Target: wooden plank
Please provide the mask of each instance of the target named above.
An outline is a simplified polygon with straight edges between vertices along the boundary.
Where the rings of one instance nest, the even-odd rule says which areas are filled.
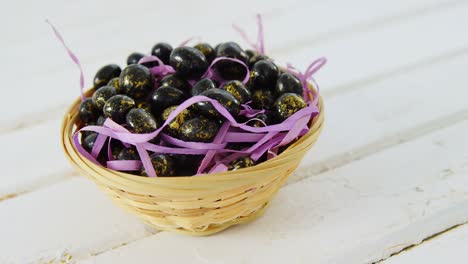
[[[0,263],[28,263],[41,258],[51,258],[63,252],[72,252],[73,256],[84,256],[110,248],[118,244],[135,240],[152,234],[147,231],[142,223],[113,205],[93,183],[83,178],[76,178],[59,184],[55,184],[30,194],[26,194],[16,198],[0,202],[0,233],[3,237],[0,241],[1,252],[0,257]]]
[[[361,6],[366,6],[365,10],[356,5],[348,12],[343,13],[330,12],[337,9],[332,5],[312,2],[308,8],[304,8],[288,13],[266,22],[267,32],[267,45],[272,48],[272,56],[277,57],[282,60],[288,60],[302,67],[317,55],[326,55],[341,54],[344,46],[355,46],[355,42],[347,44],[348,41],[355,40],[346,34],[346,40],[336,38],[333,42],[334,51],[330,49],[308,49],[300,55],[288,56],[288,52],[274,53],[274,47],[279,45],[284,48],[286,43],[295,41],[298,36],[320,35],[327,31],[332,31],[336,29],[349,30],[350,25],[364,21],[370,22],[382,16],[395,16],[395,14],[406,13],[410,10],[419,10],[424,5],[434,15],[447,9],[453,9],[451,2],[439,1],[424,3],[417,1],[402,5],[397,5],[393,2],[384,4],[366,0],[362,0]],[[30,122],[24,120],[32,120],[43,119],[42,113],[47,113],[51,110],[64,109],[66,104],[78,95],[76,70],[66,57],[65,53],[52,37],[49,29],[44,26],[43,33],[46,37],[43,42],[35,41],[36,49],[40,49],[44,52],[31,54],[27,75],[31,78],[21,78],[24,74],[7,65],[14,63],[27,47],[19,47],[8,52],[5,56],[6,61],[0,70],[5,71],[11,78],[6,79],[6,86],[13,87],[34,87],[39,83],[48,83],[46,92],[42,89],[29,89],[27,98],[19,95],[24,89],[12,89],[12,95],[21,97],[24,104],[29,107],[18,108],[14,111],[5,111],[13,106],[9,103],[0,106],[6,114],[1,117],[2,127],[16,127],[18,122]],[[74,49],[80,57],[85,67],[85,74],[90,81],[96,70],[106,62],[122,62],[128,53],[136,49],[144,50],[154,44],[156,36],[140,33],[135,28],[145,32],[152,32],[152,24],[149,22],[142,27],[139,19],[119,24],[118,29],[114,28],[99,32],[99,25],[90,32],[88,28],[72,31],[66,27],[62,28],[66,35],[68,42]],[[200,32],[199,28],[207,28],[206,20],[193,19],[194,23],[175,25],[182,28],[176,28],[162,31],[158,36],[172,42],[180,41],[186,37],[186,32]],[[220,27],[203,32],[206,40],[215,42],[227,39],[240,40],[230,28],[231,20],[225,18],[218,23]],[[411,48],[402,48],[402,53],[407,54],[414,51],[413,47],[417,45],[429,47],[415,54],[417,58],[425,57],[434,54],[434,50],[440,49],[440,44],[428,42],[418,42],[419,38],[412,38],[407,41],[415,43]],[[284,21],[288,21],[292,24],[297,25],[307,24],[309,18],[313,20],[309,23],[320,23],[320,27],[303,32],[301,27],[294,27],[293,31],[284,28]],[[463,34],[456,34],[456,31],[448,31],[444,29],[440,34],[446,34],[448,39],[455,43],[465,43]],[[360,48],[353,53],[362,54],[369,50],[368,41],[370,36],[359,38]],[[107,40],[78,45],[72,43],[82,43],[84,39],[94,39],[96,35]],[[395,23],[399,25],[399,29],[404,28],[409,21],[390,20],[391,24]],[[430,32],[419,32],[432,38],[434,34],[439,34],[440,27]],[[353,67],[347,56],[341,57],[347,68]],[[310,17],[309,10],[314,10],[317,14],[318,21]],[[119,31],[132,33],[122,41]],[[252,25],[255,21],[251,19],[244,19],[243,25]],[[387,43],[393,42],[395,37],[390,35],[386,37]],[[464,20],[466,16],[462,15],[458,20]],[[457,28],[461,23],[457,23],[452,28]],[[307,43],[306,48],[315,43]],[[44,57],[48,58],[47,62],[42,61]],[[449,19],[447,24],[454,21]],[[326,17],[325,14],[334,14]],[[411,20],[419,18],[415,16]],[[407,35],[414,31],[408,31]],[[48,98],[42,100],[36,98]],[[332,78],[337,79],[335,74]],[[46,93],[47,97],[42,96]]]
[[[203,238],[191,238],[164,232],[106,252],[78,263],[152,263],[156,259],[161,262],[220,263],[370,263],[386,257],[439,231],[468,220],[468,185],[466,152],[468,141],[464,140],[468,125],[466,121],[456,125],[373,155],[333,171],[286,186],[280,192],[264,217],[250,224],[230,229],[222,234]]]
[[[466,224],[449,230],[418,245],[389,258],[381,263],[386,264],[399,263],[397,264],[414,263],[425,263],[430,264],[443,263],[448,261],[452,263],[464,263],[468,258],[468,251],[465,249],[468,244],[468,224]]]

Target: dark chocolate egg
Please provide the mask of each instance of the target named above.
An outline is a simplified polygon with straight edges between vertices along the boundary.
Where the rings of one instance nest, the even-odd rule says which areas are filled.
[[[277,121],[281,122],[285,120],[292,115],[298,111],[306,107],[307,105],[303,98],[293,93],[286,93],[282,95],[275,101],[273,109],[276,117]]]
[[[236,80],[232,80],[222,84],[224,85],[220,88],[230,93],[242,104],[243,104],[251,100],[251,93],[249,89],[240,81]]]
[[[168,86],[176,88],[182,91],[187,96],[189,96],[190,92],[191,85],[184,79],[181,78],[173,74],[170,74],[161,79],[160,83],[158,84],[161,86]]]
[[[164,128],[164,132],[173,137],[179,138],[178,137],[178,133],[180,126],[193,117],[193,113],[188,109],[184,109]],[[177,105],[166,108],[161,115],[161,118],[162,122],[165,122],[169,116],[177,107]]]
[[[215,82],[211,79],[207,78],[203,79],[202,79],[196,83],[194,85],[191,90],[191,95],[194,96],[201,94],[203,92],[213,88],[217,88],[217,86]]]
[[[119,94],[121,93],[120,90],[119,77],[114,77],[116,78],[112,78],[107,84],[107,86],[111,86],[115,88],[117,93]]]
[[[91,152],[91,151],[93,147],[95,142],[98,135],[96,132],[92,132],[85,136],[87,137],[82,138],[82,140],[81,144],[86,151]]]
[[[175,154],[171,154],[170,157],[173,158],[176,168],[176,172],[175,176],[188,176],[195,175],[197,172],[199,166],[204,156],[202,155],[191,155]]]
[[[215,68],[218,73],[226,80],[243,80],[246,74],[246,70],[244,66],[236,62],[227,60],[223,60],[216,63]],[[225,57],[234,58],[238,59],[247,64],[248,57],[244,50],[235,42],[227,42],[223,43],[218,47],[216,55],[218,57]]]
[[[272,120],[270,119],[272,119],[268,114],[262,113],[261,114],[257,114],[252,121],[251,121],[247,124],[254,127],[262,127],[270,125]]]
[[[202,52],[209,63],[211,63],[214,59],[216,56],[215,50],[214,49],[210,44],[206,43],[200,43],[196,45],[195,44],[194,48]]]
[[[226,91],[217,88],[213,88],[202,93],[200,95],[209,97],[209,98],[217,100],[232,116],[237,116],[240,111],[240,102],[230,93]],[[203,101],[196,103],[196,109],[202,114],[208,117],[216,118],[220,118],[221,116],[211,103],[206,101]]]
[[[98,70],[93,80],[93,84],[95,89],[96,89],[105,85],[109,82],[112,78],[119,77],[120,73],[121,73],[121,69],[118,65],[114,64],[111,64],[104,66]]]
[[[254,88],[260,89],[269,89],[273,90],[277,81],[279,73],[278,67],[272,62],[268,60],[260,60],[253,65],[252,68],[249,81],[251,82]]]
[[[255,51],[250,49],[246,49],[248,50],[245,50],[246,55],[247,53],[248,61],[251,60],[249,59],[256,55],[259,54]]]
[[[97,118],[96,125],[99,126],[103,126],[104,123],[106,119],[103,115],[101,115]]]
[[[175,174],[175,164],[172,158],[168,155],[155,153],[150,156],[151,162],[155,171],[157,176],[159,177],[172,176]],[[141,173],[142,176],[147,176],[146,172],[143,167],[143,169]]]
[[[121,149],[116,158],[118,160],[140,160],[139,154],[135,148],[131,147],[132,148],[125,148]]]
[[[120,75],[120,89],[122,93],[128,95],[134,99],[138,99],[146,97],[151,90],[153,89],[154,85],[154,79],[149,69],[142,65],[137,64],[133,64],[128,66],[124,69]]]
[[[144,109],[145,110],[150,113],[152,112],[151,108],[151,104],[148,101],[144,100],[139,100],[137,101],[136,102],[136,108]]]
[[[271,59],[267,56],[263,54],[255,54],[255,55],[249,58],[248,64],[251,69],[255,63],[261,60],[269,60]]]
[[[127,65],[136,64],[144,57],[144,54],[136,52],[132,53],[127,57]]]
[[[93,102],[92,98],[87,98],[83,101],[82,101],[79,107],[79,117],[82,122],[87,123],[96,121],[101,112],[101,109],[97,108]]]
[[[180,90],[170,86],[161,86],[154,92],[151,99],[152,111],[155,116],[159,116],[163,110],[171,106],[181,104],[185,99],[184,93]]]
[[[121,150],[125,148],[125,147],[122,142],[118,140],[112,139],[110,144],[112,157],[115,159],[117,159],[118,154],[122,151]],[[106,155],[107,158],[107,147],[105,147]]]
[[[126,119],[126,116],[129,111],[135,107],[135,101],[131,98],[127,96],[123,95],[116,95],[108,99],[103,108],[104,117],[108,117],[112,119],[114,121],[120,124],[125,123]]]
[[[218,131],[218,124],[214,121],[204,117],[198,117],[191,119],[181,125],[179,129],[179,138],[185,141],[200,142],[212,142]]]
[[[196,79],[201,77],[206,71],[209,65],[207,60],[203,53],[197,49],[190,47],[177,47],[171,52],[170,59],[170,64],[175,70],[177,75],[183,78],[188,79]]]
[[[282,73],[278,78],[275,88],[275,92],[278,96],[279,95],[286,93],[294,93],[303,96],[303,86],[300,80],[296,76],[289,73]]]
[[[117,94],[116,90],[114,87],[110,86],[104,86],[102,87],[101,87],[95,91],[92,97],[93,102],[98,109],[102,109],[107,100],[113,96]]]
[[[273,95],[272,91],[263,89],[254,90],[252,94],[252,107],[255,109],[264,109],[268,110],[272,107],[275,100],[275,96]]]
[[[139,108],[135,108],[131,110],[127,113],[126,119],[126,123],[130,131],[141,134],[148,133],[150,133],[156,130],[158,126],[157,122],[154,117],[150,113],[143,109]]]
[[[158,57],[164,64],[169,65],[170,55],[173,49],[171,45],[167,43],[162,42],[154,45],[151,51],[151,54],[154,56]]]
[[[96,132],[92,131],[87,131],[83,130],[80,132],[83,139],[89,135]],[[97,120],[96,122],[92,121],[93,122],[86,123],[82,126],[84,127],[89,126],[93,126],[97,125]]]
[[[228,170],[234,171],[242,168],[250,167],[255,165],[255,162],[249,157],[242,157],[237,159],[236,159],[231,162],[228,167]]]

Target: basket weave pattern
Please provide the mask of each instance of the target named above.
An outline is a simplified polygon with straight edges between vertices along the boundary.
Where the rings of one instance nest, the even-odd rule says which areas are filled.
[[[306,153],[316,141],[323,127],[324,115],[322,98],[319,98],[320,113],[316,115],[310,124],[310,131],[276,157],[255,166],[238,170],[192,177],[160,177],[154,178],[142,177],[111,170],[95,164],[80,155],[73,145],[72,139],[78,117],[78,107],[80,100],[76,100],[65,115],[62,126],[61,137],[63,148],[67,157],[80,173],[91,179],[116,203],[127,211],[135,215],[156,229],[176,232],[191,235],[200,236],[212,234],[223,230],[233,225],[250,222],[262,214],[275,194],[299,164]]]

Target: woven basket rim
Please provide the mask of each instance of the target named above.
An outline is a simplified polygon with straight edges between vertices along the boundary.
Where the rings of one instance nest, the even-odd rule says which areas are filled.
[[[319,113],[313,118],[309,124],[310,129],[307,134],[301,137],[278,156],[258,164],[254,166],[233,171],[230,171],[192,176],[156,177],[143,177],[109,169],[101,165],[95,164],[79,153],[73,143],[72,140],[75,124],[78,117],[78,107],[81,101],[79,97],[71,105],[64,116],[61,128],[61,140],[63,149],[65,154],[72,164],[82,172],[84,172],[82,165],[95,172],[95,176],[106,177],[103,175],[112,175],[112,177],[117,177],[127,181],[131,181],[135,183],[153,185],[153,184],[173,186],[175,182],[188,187],[197,182],[201,182],[214,181],[218,182],[224,180],[228,182],[234,179],[247,178],[251,178],[252,182],[256,182],[256,178],[250,175],[251,171],[268,170],[274,168],[275,163],[280,163],[280,160],[287,158],[288,154],[296,150],[301,149],[308,146],[304,142],[313,135],[319,133],[323,129],[324,113],[323,98],[319,95],[318,103]],[[94,91],[91,87],[84,95],[88,96]],[[308,85],[311,90],[315,91],[314,86]],[[106,179],[112,181],[108,176]]]

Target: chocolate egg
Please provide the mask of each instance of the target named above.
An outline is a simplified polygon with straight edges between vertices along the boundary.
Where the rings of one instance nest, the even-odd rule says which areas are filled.
[[[148,68],[142,65],[137,64],[133,64],[126,67],[121,73],[119,79],[120,89],[122,93],[128,95],[134,99],[138,99],[146,97],[151,90],[153,89],[154,85],[154,79],[151,73]]]
[[[216,53],[214,49],[210,44],[206,43],[200,43],[196,45],[193,47],[203,53],[209,64],[210,63],[214,60],[215,56],[216,58]]]
[[[114,64],[111,64],[104,66],[98,70],[93,80],[93,84],[95,89],[96,89],[105,85],[109,82],[112,78],[119,77],[120,73],[121,73],[121,69],[118,65]]]
[[[254,91],[252,94],[252,107],[255,109],[263,109],[268,110],[272,107],[275,100],[275,98],[271,90],[259,89]]]
[[[175,164],[176,169],[176,173],[175,176],[188,176],[195,175],[197,172],[199,166],[204,156],[202,155],[191,155],[175,154],[171,154],[170,156],[173,160]]]
[[[247,87],[241,82],[237,80],[232,80],[222,84],[224,85],[220,88],[230,93],[242,104],[243,104],[251,100],[251,93]]]
[[[144,109],[145,110],[149,113],[153,112],[152,111],[151,109],[151,105],[148,101],[144,100],[140,100],[136,101],[136,108]]]
[[[164,64],[169,65],[170,55],[173,49],[171,45],[167,43],[162,42],[154,45],[151,51],[151,54],[154,56],[158,57]]]
[[[151,99],[152,111],[155,116],[159,116],[163,110],[171,106],[178,105],[182,103],[185,99],[184,93],[180,90],[170,86],[161,86],[154,92]]]
[[[293,93],[286,93],[282,95],[275,101],[273,109],[277,121],[281,122],[285,120],[298,111],[306,107],[307,105],[303,98]]]
[[[117,93],[120,94],[120,90],[119,77],[114,77],[116,78],[112,78],[107,84],[107,86],[111,86],[115,88]]]
[[[216,63],[215,68],[218,73],[226,80],[243,80],[246,74],[246,70],[244,66],[236,62],[227,60],[223,60]],[[218,47],[216,55],[218,57],[225,57],[234,58],[238,59],[247,64],[248,57],[244,50],[235,42],[227,42],[223,43]]]
[[[217,88],[216,82],[211,79],[207,78],[204,79],[202,79],[196,83],[194,85],[191,90],[191,95],[194,96],[201,94],[203,92],[213,88]]]
[[[247,53],[248,61],[251,60],[249,59],[256,55],[259,54],[255,51],[250,49],[246,49],[248,50],[245,50],[246,55]]]
[[[213,88],[202,93],[200,95],[206,96],[212,99],[216,100],[233,116],[237,116],[240,111],[240,103],[233,95],[226,91],[217,88]],[[196,103],[196,109],[202,114],[208,117],[217,118],[221,118],[221,116],[217,110],[213,106],[210,102],[204,101]]]
[[[106,119],[103,115],[101,115],[97,118],[96,125],[99,126],[103,126],[104,123]]]
[[[231,162],[228,167],[228,170],[232,171],[237,170],[243,168],[250,167],[255,165],[255,162],[249,157],[243,157],[236,159]]]
[[[82,137],[82,139],[83,139],[89,135],[96,132],[92,131],[88,131],[82,130],[80,133]],[[89,126],[93,126],[97,125],[97,120],[96,122],[92,121],[93,122],[86,123],[82,126],[84,127]]]
[[[136,108],[129,111],[126,117],[126,123],[130,131],[141,134],[147,133],[151,133],[157,129],[158,125],[154,117],[150,113],[143,109],[139,108]]]
[[[79,117],[82,122],[87,123],[96,121],[101,112],[101,110],[94,105],[92,98],[86,98],[85,100],[80,103],[79,110]]]
[[[161,154],[155,154],[157,153],[150,155],[151,162],[155,171],[157,176],[159,177],[172,176],[175,174],[175,164],[173,160],[169,155]],[[142,176],[147,176],[146,172],[143,167],[143,169],[141,173]]]
[[[135,64],[139,63],[137,62],[144,57],[144,54],[136,52],[132,53],[127,57],[127,65]]]
[[[261,60],[269,60],[271,59],[267,56],[263,54],[255,54],[255,55],[249,58],[248,63],[249,67],[252,68],[255,63]]]
[[[179,137],[178,133],[180,126],[193,117],[193,113],[188,109],[184,109],[164,128],[164,132],[169,135],[173,137],[178,138]],[[177,105],[166,108],[161,115],[161,118],[162,122],[165,122],[169,116],[177,107]]]
[[[161,79],[160,83],[158,84],[161,86],[168,86],[176,88],[182,91],[188,97],[190,93],[191,86],[186,80],[179,77],[173,74],[170,74]]]
[[[185,141],[198,142],[212,142],[218,131],[218,124],[214,121],[204,117],[197,117],[187,121],[180,126],[178,134],[179,134],[179,138]]]
[[[139,154],[135,148],[131,147],[132,148],[123,148],[118,154],[116,158],[118,160],[140,160]]]
[[[300,95],[298,96],[303,96],[303,86],[300,80],[296,76],[289,73],[282,73],[278,78],[275,88],[275,92],[278,96],[279,95],[286,93],[294,93]]]
[[[82,138],[82,140],[81,144],[86,151],[91,152],[91,151],[93,147],[95,142],[98,135],[96,132],[89,133],[86,137]]]
[[[102,109],[107,100],[113,96],[117,94],[116,90],[114,87],[110,86],[104,86],[102,87],[101,87],[95,91],[92,97],[93,102],[98,109]]]
[[[114,121],[120,124],[125,123],[127,113],[132,109],[135,107],[135,101],[131,98],[127,96],[123,95],[116,95],[108,99],[103,108],[104,117],[108,117],[112,119]]]
[[[277,81],[279,73],[278,67],[272,62],[268,60],[260,60],[253,65],[250,74],[250,78],[249,80],[252,84],[254,88],[260,89],[269,89],[273,90]]]
[[[188,79],[196,79],[201,77],[206,71],[208,67],[208,62],[206,58],[203,53],[196,49],[191,47],[177,47],[171,52],[170,59],[170,64],[175,70],[177,75],[183,78]]]

